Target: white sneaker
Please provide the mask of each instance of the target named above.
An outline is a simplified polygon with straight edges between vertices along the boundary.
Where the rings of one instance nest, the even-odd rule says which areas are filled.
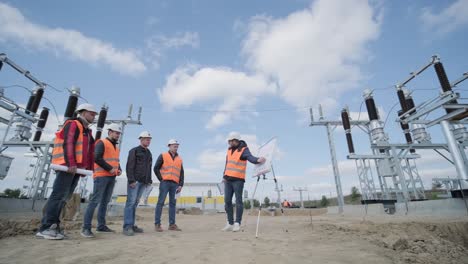
[[[226,225],[222,230],[223,231],[233,231],[233,229],[234,225],[230,225],[228,222]]]
[[[64,239],[64,235],[63,235],[57,230],[58,228],[57,224],[52,224],[48,229],[41,231],[40,231],[36,233],[36,238],[41,238],[51,240],[60,240]]]
[[[234,223],[232,230],[233,232],[237,232],[240,231],[240,224],[236,222],[237,223]]]

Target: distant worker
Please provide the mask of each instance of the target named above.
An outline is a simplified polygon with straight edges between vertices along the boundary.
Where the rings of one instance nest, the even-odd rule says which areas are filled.
[[[161,218],[162,210],[167,194],[169,194],[169,225],[168,230],[175,231],[181,231],[181,229],[177,226],[175,221],[176,211],[176,193],[181,192],[184,182],[184,172],[182,159],[178,154],[178,150],[179,144],[177,140],[171,139],[168,143],[169,151],[159,155],[154,167],[154,171],[160,183],[159,188],[159,195],[155,213],[155,231],[162,232],[163,230],[161,226]]]
[[[145,131],[139,135],[140,145],[130,150],[128,156],[126,167],[126,172],[128,180],[127,191],[127,198],[124,213],[123,235],[132,236],[136,233],[143,233],[143,229],[139,228],[135,223],[135,215],[138,204],[145,189],[152,184],[152,174],[151,170],[152,166],[152,156],[151,152],[148,148],[151,142],[152,137],[150,133]]]
[[[225,167],[223,179],[225,186],[225,210],[227,214],[227,225],[221,230],[226,231],[230,231],[239,232],[243,211],[243,203],[242,196],[245,180],[247,164],[247,160],[254,164],[261,164],[266,161],[264,157],[260,157],[258,158],[252,155],[245,141],[241,140],[240,134],[236,132],[231,132],[228,137],[228,141],[229,147],[227,151]],[[232,202],[233,194],[235,194],[236,202],[236,218],[235,223],[233,217],[233,206]]]
[[[88,238],[93,238],[94,236],[91,230],[93,217],[95,209],[99,203],[99,206],[97,217],[98,224],[96,231],[99,233],[110,233],[115,232],[106,225],[106,218],[107,206],[111,199],[117,176],[121,175],[121,170],[119,156],[120,153],[117,145],[122,131],[121,127],[115,123],[108,126],[108,137],[102,140],[98,140],[95,145],[95,163],[93,176],[94,180],[93,192],[84,215],[83,225],[81,233],[82,236]]]
[[[76,110],[78,117],[73,119],[66,120],[63,126],[55,135],[51,164],[64,165],[68,167],[68,171],[56,171],[56,177],[53,186],[52,192],[48,200],[39,230],[35,237],[54,240],[62,240],[65,236],[60,226],[60,221],[59,217],[64,206],[67,200],[74,191],[80,177],[84,177],[84,175],[76,174],[77,169],[93,170],[94,160],[94,140],[91,129],[88,128],[93,122],[97,113],[93,105],[85,103],[78,106]]]
[[[290,202],[285,199],[282,204],[282,207],[287,208],[291,206],[290,203]]]

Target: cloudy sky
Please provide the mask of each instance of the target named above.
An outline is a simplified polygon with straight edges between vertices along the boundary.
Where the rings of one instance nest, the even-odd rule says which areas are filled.
[[[0,2],[0,51],[42,81],[51,85],[46,90],[41,106],[57,109],[49,118],[46,139],[50,139],[62,118],[71,86],[80,86],[82,98],[97,106],[108,105],[110,119],[125,119],[130,104],[143,107],[142,126],[126,126],[121,158],[124,167],[129,149],[138,144],[137,135],[145,129],[155,135],[150,148],[154,156],[166,150],[166,143],[171,137],[181,141],[179,150],[184,162],[187,182],[217,182],[221,181],[227,145],[225,140],[229,131],[239,131],[254,153],[260,145],[276,135],[278,141],[278,152],[273,164],[285,198],[298,199],[293,187],[308,187],[308,196],[315,198],[336,193],[325,127],[310,127],[309,108],[322,104],[327,119],[337,120],[342,107],[348,106],[356,120],[367,118],[362,102],[362,91],[367,88],[375,89],[375,99],[391,142],[399,143],[405,140],[396,122],[397,98],[393,86],[427,63],[433,54],[439,54],[451,81],[458,79],[467,70],[468,22],[468,0],[434,1],[293,0],[289,1],[137,1],[84,1],[68,2],[48,0],[41,2],[17,0]],[[5,87],[5,96],[24,106],[29,92],[16,84],[33,90],[33,84],[7,65],[0,72],[0,86]],[[417,166],[428,189],[433,177],[455,177],[455,170],[434,152],[423,152]],[[336,149],[345,194],[359,183],[354,162],[346,159],[347,149],[343,131],[341,127],[335,130]],[[0,189],[24,186],[31,160],[22,156],[23,150],[9,149],[5,152],[16,157],[8,177],[0,183]],[[429,70],[408,85],[417,104],[436,96],[440,90],[433,68]],[[367,136],[355,129],[356,151],[365,155],[370,152]],[[260,196],[273,196],[274,183],[270,180],[261,183]],[[444,142],[438,126],[430,130],[434,142]],[[468,87],[463,83],[457,90],[467,98]],[[249,178],[246,189],[252,192],[255,181]]]

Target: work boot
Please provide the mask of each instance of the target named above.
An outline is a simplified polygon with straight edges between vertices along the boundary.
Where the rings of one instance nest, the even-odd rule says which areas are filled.
[[[171,226],[170,224],[168,230],[175,231],[182,231],[176,224],[172,224]]]
[[[163,232],[163,228],[162,230],[161,224],[155,224],[155,231],[158,232]]]
[[[115,231],[111,229],[107,226],[101,226],[103,227],[98,227],[96,230],[97,233],[114,233]]]
[[[240,231],[240,224],[236,222],[235,222],[232,230],[233,232],[237,232]]]
[[[232,231],[233,229],[233,225],[232,225],[228,223],[227,223],[225,227],[222,229],[220,230],[225,231]]]
[[[144,232],[143,229],[138,227],[139,226],[134,225],[133,228],[134,233],[143,233]]]
[[[134,235],[134,231],[132,227],[127,227],[123,229],[123,234],[127,236],[132,236]]]
[[[86,238],[93,238],[95,237],[91,230],[92,229],[87,229],[83,228],[80,234],[82,234],[80,235]]]

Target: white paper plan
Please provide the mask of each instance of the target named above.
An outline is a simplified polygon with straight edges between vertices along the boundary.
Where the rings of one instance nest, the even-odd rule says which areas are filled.
[[[254,176],[252,177],[256,177],[260,175],[265,174],[271,171],[271,167],[272,161],[276,148],[276,141],[277,141],[276,137],[273,137],[263,145],[259,148],[257,157],[263,157],[266,159],[265,163],[261,164],[256,164],[254,168]]]

